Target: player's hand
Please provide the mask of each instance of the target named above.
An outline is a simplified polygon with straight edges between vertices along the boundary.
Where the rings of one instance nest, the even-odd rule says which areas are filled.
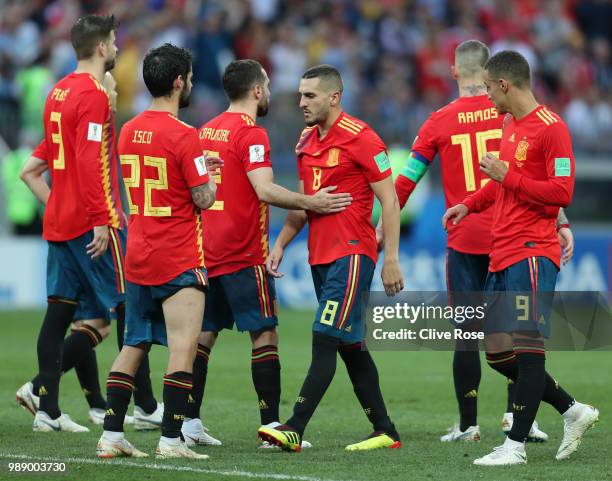
[[[280,247],[275,244],[268,256],[266,260],[266,267],[268,272],[272,277],[276,278],[280,278],[284,276],[284,273],[279,272],[278,270],[283,258],[284,253],[284,249]]]
[[[442,218],[442,226],[446,231],[448,222],[452,220],[452,224],[455,225],[459,223],[469,212],[468,207],[464,204],[457,204],[446,211]]]
[[[220,157],[213,156],[206,152],[205,155],[205,162],[209,175],[213,176],[219,174],[219,169],[224,166],[224,162]]]
[[[563,265],[566,265],[570,261],[573,256],[574,250],[574,237],[572,232],[570,228],[566,227],[561,227],[558,232],[558,237],[560,244],[562,248],[562,255],[561,260]]]
[[[310,210],[320,214],[327,214],[340,212],[346,209],[352,202],[352,196],[348,193],[342,193],[332,194],[332,192],[337,189],[337,186],[329,186],[319,189],[315,195],[310,196],[309,201],[310,206],[308,210]]]
[[[103,225],[101,226],[94,226],[93,231],[94,236],[92,241],[86,246],[87,254],[91,256],[92,260],[102,256],[106,251],[108,246],[109,238],[109,230],[108,225]]]
[[[384,246],[384,233],[382,223],[382,218],[381,218],[378,223],[375,230],[376,236],[377,248],[378,252],[382,251],[382,250]]]
[[[386,294],[389,296],[393,296],[400,292],[404,287],[403,278],[398,259],[389,259],[385,258],[383,265],[381,276]]]
[[[488,153],[480,159],[480,170],[493,180],[500,182],[502,182],[508,170],[506,164],[497,157],[491,153]]]

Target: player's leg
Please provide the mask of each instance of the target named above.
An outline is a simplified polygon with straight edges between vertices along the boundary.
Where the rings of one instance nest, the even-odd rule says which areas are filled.
[[[211,351],[218,336],[218,332],[212,331],[202,331],[199,336],[195,358],[193,366],[193,386],[188,401],[185,419],[182,426],[181,432],[187,446],[190,447],[197,445],[222,445],[220,441],[209,434],[208,429],[203,423],[200,414],[201,407],[203,400],[206,383],[208,368],[208,362]],[[207,295],[205,310],[209,308],[210,293],[211,289],[209,285],[209,291]],[[211,284],[214,279],[210,279]]]
[[[220,277],[221,287],[237,329],[242,332],[249,332],[252,341],[251,364],[251,370],[253,383],[257,396],[261,425],[278,425],[281,388],[280,363],[278,352],[278,335],[276,329],[278,324],[275,283],[273,277],[267,274],[265,265],[254,265]],[[235,289],[236,285],[240,285],[240,289]]]
[[[533,257],[512,265],[501,273],[506,294],[502,304],[506,307],[500,313],[506,324],[501,330],[511,331],[512,351],[508,350],[508,335],[503,335],[503,352],[499,346],[494,346],[497,356],[488,356],[489,362],[501,372],[514,380],[516,384],[516,393],[513,405],[513,425],[503,446],[490,454],[476,460],[474,464],[487,465],[522,464],[526,462],[524,443],[531,429],[541,400],[551,404],[565,417],[566,427],[563,440],[556,457],[561,460],[576,450],[583,434],[597,420],[598,412],[589,406],[577,403],[546,373],[544,340],[549,334],[549,321],[557,273],[557,268],[549,259]],[[509,322],[511,313],[516,320]]]
[[[220,331],[225,328],[232,329],[234,322],[230,307],[221,284],[221,276],[208,278],[205,308],[201,327],[202,331],[199,335],[195,360],[193,366],[193,387],[188,402],[185,420],[181,431],[187,446],[191,447],[197,445],[222,445],[221,441],[211,436],[202,421],[200,413],[207,379],[209,358],[213,347]]]
[[[455,392],[460,416],[459,423],[451,428],[448,433],[440,438],[443,442],[458,441],[480,441],[480,432],[477,420],[477,406],[478,392],[481,376],[481,370],[478,340],[457,339],[454,352],[452,369]],[[483,290],[488,268],[488,256],[467,254],[448,248],[447,253],[447,288],[450,300],[455,305],[470,304],[474,299],[474,294]],[[480,325],[473,323],[455,324],[459,328],[470,331],[479,329]]]
[[[159,429],[161,425],[161,420],[163,413],[163,403],[158,403],[154,395],[150,376],[149,357],[148,351],[144,356],[134,376],[135,385],[134,394],[134,424],[136,429],[142,431]],[[124,343],[125,321],[125,306],[122,302],[116,309],[116,328],[118,348],[120,352]]]
[[[333,320],[337,317],[338,301],[328,296],[335,295],[340,298],[344,293],[337,295],[336,292],[346,280],[336,279],[329,273],[333,273],[333,266],[342,260],[338,260],[334,263],[312,267],[313,280],[319,304],[313,327],[312,350],[312,358],[308,372],[293,409],[293,415],[285,424],[274,428],[262,426],[258,432],[261,439],[277,445],[286,450],[295,451],[301,451],[301,439],[307,424],[334,377],[336,366],[337,350],[340,343],[339,332],[333,324]]]
[[[107,378],[106,389],[107,398],[106,403],[106,412],[104,420],[104,431],[98,442],[97,449],[97,456],[101,458],[110,458],[126,456],[141,457],[147,456],[132,446],[125,438],[123,428],[126,414],[135,385],[134,375],[152,343],[165,345],[166,338],[161,307],[153,298],[150,287],[126,282],[126,325],[124,345],[113,364]]]
[[[361,255],[348,256],[343,264],[337,263],[337,268],[344,267],[333,274],[336,279],[346,278],[346,284],[341,286],[344,290],[340,297],[336,314],[329,319],[339,332],[341,343],[338,349],[347,370],[357,398],[364,412],[372,424],[373,432],[363,441],[347,446],[346,450],[366,450],[382,448],[399,448],[401,444],[399,435],[388,414],[380,387],[378,370],[368,350],[363,349],[361,342],[364,336],[364,325],[361,315],[363,303],[367,302],[375,265],[369,257]]]
[[[162,287],[171,292],[168,298],[162,294],[162,288],[155,288],[159,291],[158,298],[163,298],[162,305],[167,334],[169,355],[167,369],[164,378],[164,415],[162,420],[161,437],[156,452],[157,457],[166,458],[185,457],[199,459],[207,459],[207,455],[200,455],[187,448],[180,437],[182,424],[187,410],[188,398],[192,390],[193,368],[197,343],[201,330],[204,307],[205,294],[197,283],[190,286],[182,286],[177,289],[169,283]]]
[[[34,431],[60,431],[81,432],[89,430],[73,422],[67,415],[63,415],[60,411],[58,401],[64,337],[76,310],[76,300],[81,290],[83,281],[76,263],[71,253],[67,242],[49,242],[49,249],[47,263],[47,280],[48,308],[38,337],[37,348],[40,386],[38,392],[40,399],[39,411],[36,413],[33,426]]]

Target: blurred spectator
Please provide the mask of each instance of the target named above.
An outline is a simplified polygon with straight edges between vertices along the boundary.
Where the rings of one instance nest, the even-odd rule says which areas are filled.
[[[494,51],[513,48],[524,55],[532,67],[537,98],[559,112],[567,113],[578,152],[612,154],[608,129],[612,78],[610,51],[612,36],[612,2],[604,0],[356,0],[84,0],[0,0],[0,136],[15,149],[20,129],[41,131],[40,114],[47,84],[71,71],[76,63],[69,40],[70,28],[79,16],[91,12],[114,13],[120,22],[117,38],[119,54],[115,71],[119,94],[118,123],[147,107],[150,99],[142,80],[141,69],[143,54],[152,46],[167,41],[190,47],[194,54],[194,93],[190,108],[181,114],[188,121],[198,126],[226,107],[220,78],[227,63],[234,58],[255,58],[271,75],[272,108],[262,123],[268,126],[277,167],[294,169],[293,146],[304,121],[297,105],[297,87],[304,69],[316,63],[331,63],[339,69],[345,81],[344,108],[368,121],[389,142],[410,143],[424,117],[457,95],[448,73],[456,44],[473,37],[488,43]],[[40,63],[41,52],[48,52],[48,59]]]
[[[40,203],[20,179],[21,171],[38,142],[39,136],[37,131],[21,130],[19,147],[9,152],[2,160],[1,178],[6,208],[6,217],[12,225],[14,233],[18,235],[40,235],[42,231],[42,217]]]

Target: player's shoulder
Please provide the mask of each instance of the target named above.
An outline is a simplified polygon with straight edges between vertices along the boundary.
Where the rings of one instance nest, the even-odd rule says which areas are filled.
[[[170,112],[168,112],[166,116],[162,117],[161,121],[162,119],[164,129],[167,129],[168,133],[179,136],[187,136],[195,134],[197,135],[197,129],[193,126],[181,120]]]
[[[565,126],[565,123],[561,117],[561,116],[549,109],[544,105],[539,106],[536,110],[534,119],[535,123],[545,130],[550,130],[551,128],[554,130],[558,129],[561,126]]]
[[[346,140],[358,143],[367,142],[383,142],[381,138],[371,126],[362,120],[344,113],[343,113],[337,125],[342,133]]]

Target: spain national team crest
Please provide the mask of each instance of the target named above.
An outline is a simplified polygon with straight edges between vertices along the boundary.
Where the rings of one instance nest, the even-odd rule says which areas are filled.
[[[336,148],[331,148],[328,153],[327,164],[325,164],[329,167],[334,167],[338,165],[339,161],[339,159],[340,149]]]
[[[515,159],[520,162],[518,163],[519,167],[522,166],[522,161],[523,163],[526,159],[527,153],[528,146],[529,148],[529,143],[523,140],[521,140],[517,145],[516,151],[515,154]]]

